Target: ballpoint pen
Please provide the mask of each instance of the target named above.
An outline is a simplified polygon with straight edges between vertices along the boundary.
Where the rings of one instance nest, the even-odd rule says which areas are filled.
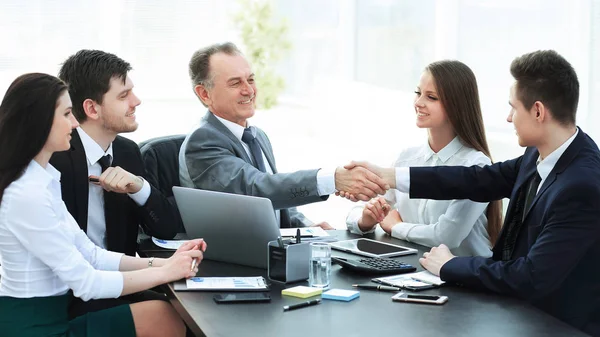
[[[363,289],[371,290],[388,291],[399,291],[402,290],[398,287],[389,286],[377,285],[370,285],[356,284],[351,285],[356,288]]]
[[[191,270],[189,271],[194,271],[195,268],[197,263],[197,259],[194,258],[191,265]]]
[[[305,307],[319,304],[321,303],[321,299],[319,298],[320,299],[316,299],[300,303],[292,305],[285,306],[283,307],[283,311],[289,311]]]
[[[411,277],[412,280],[415,281],[423,283],[434,286],[438,286],[440,285],[429,281],[415,278]]]

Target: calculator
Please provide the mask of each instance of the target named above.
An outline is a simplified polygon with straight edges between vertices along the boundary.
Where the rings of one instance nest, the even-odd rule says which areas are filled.
[[[348,259],[340,257],[332,257],[332,262],[337,263],[343,267],[351,270],[365,274],[396,274],[407,273],[417,271],[414,266],[395,260],[384,258],[363,258],[359,260],[353,259]]]

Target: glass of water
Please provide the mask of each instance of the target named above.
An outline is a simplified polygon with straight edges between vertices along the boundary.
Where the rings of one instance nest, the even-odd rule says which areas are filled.
[[[331,258],[331,249],[329,244],[321,242],[310,242],[311,254],[309,273],[309,287],[328,288],[330,284]]]

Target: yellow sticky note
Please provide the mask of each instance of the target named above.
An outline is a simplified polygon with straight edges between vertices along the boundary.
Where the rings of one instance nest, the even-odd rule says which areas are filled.
[[[306,298],[314,296],[319,295],[323,292],[321,288],[316,288],[304,286],[297,286],[295,287],[294,287],[282,290],[282,295],[287,296],[291,296],[301,298]]]

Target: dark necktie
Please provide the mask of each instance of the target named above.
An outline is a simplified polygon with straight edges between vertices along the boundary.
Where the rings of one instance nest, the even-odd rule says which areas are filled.
[[[98,162],[100,164],[102,172],[103,172],[109,167],[110,167],[112,160],[111,155],[107,154],[99,159]]]
[[[265,162],[264,164],[261,148],[256,138],[252,133],[251,128],[247,127],[249,128],[245,128],[242,137],[242,141],[249,146],[252,157],[254,163],[256,168],[263,172],[266,172]]]
[[[502,255],[502,261],[508,261],[512,259],[512,255],[515,247],[518,235],[526,214],[535,197],[541,178],[537,172],[531,177],[526,185],[522,187],[515,205],[514,213],[507,225],[506,231],[506,235],[503,242]]]
[[[537,193],[538,188],[541,181],[541,178],[539,174],[536,169],[536,171],[530,182],[528,189],[528,192],[525,201],[525,206],[523,210],[523,221],[527,212],[530,208],[533,201]]]

